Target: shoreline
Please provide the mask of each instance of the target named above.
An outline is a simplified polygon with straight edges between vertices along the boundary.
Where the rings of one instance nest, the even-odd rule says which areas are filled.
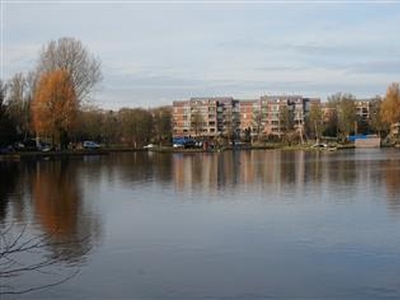
[[[129,147],[113,147],[94,150],[72,150],[56,151],[42,152],[38,151],[26,152],[16,152],[5,154],[0,154],[0,161],[10,161],[31,160],[47,158],[55,158],[78,157],[84,156],[107,155],[119,152],[147,152],[170,153],[181,153],[185,154],[198,153],[219,153],[227,151],[239,151],[262,150],[274,150],[297,151],[319,151],[328,152],[334,150],[355,149],[355,144],[339,145],[337,147],[326,149],[314,149],[307,145],[290,145],[292,146],[277,144],[270,144],[268,145],[242,146],[240,147],[223,147],[216,149],[207,149],[209,150],[192,148],[188,149],[175,149],[171,147],[159,147],[152,149],[140,149]]]

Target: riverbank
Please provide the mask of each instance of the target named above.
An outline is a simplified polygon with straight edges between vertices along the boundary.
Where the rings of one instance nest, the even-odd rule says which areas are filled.
[[[348,149],[353,149],[355,148],[354,144],[337,145],[337,146],[326,149],[320,149],[312,148],[309,144],[301,145],[288,145],[276,143],[267,143],[269,144],[257,145],[224,146],[218,148],[208,149],[196,148],[178,149],[166,146],[160,147],[156,147],[152,149],[141,149],[130,147],[117,146],[113,147],[107,147],[100,149],[94,150],[76,149],[72,150],[54,151],[43,152],[37,151],[16,152],[4,154],[0,154],[0,161],[5,160],[28,160],[52,158],[61,158],[77,156],[98,155],[108,155],[114,152],[141,152],[148,151],[166,153],[187,153],[216,152],[250,150],[278,150],[296,151],[300,150],[313,151],[339,150]]]

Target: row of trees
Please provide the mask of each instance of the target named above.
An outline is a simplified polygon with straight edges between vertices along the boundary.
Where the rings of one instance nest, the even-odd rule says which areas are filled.
[[[172,117],[170,109],[163,107],[151,110],[123,108],[116,112],[103,110],[89,106],[89,100],[94,87],[102,80],[100,61],[84,47],[80,41],[73,38],[63,38],[50,42],[43,47],[34,70],[26,74],[19,73],[6,82],[0,81],[0,146],[38,136],[47,138],[64,149],[69,142],[90,139],[105,143],[126,143],[139,147],[148,142],[160,142],[170,139],[172,131]],[[369,112],[369,117],[366,121],[358,115],[354,95],[338,93],[328,98],[327,109],[323,110],[320,106],[312,106],[302,127],[306,136],[317,139],[324,135],[344,137],[352,133],[362,132],[389,133],[390,125],[400,122],[400,99],[399,84],[395,83],[388,88],[384,98],[377,97],[372,101]],[[282,107],[279,123],[283,137],[294,136],[293,131],[296,125],[288,107]],[[204,121],[195,115],[192,121],[194,132],[201,131],[200,125]],[[260,133],[260,125],[257,132]]]
[[[100,142],[111,143],[123,142],[139,146],[151,140],[161,141],[167,138],[171,133],[171,113],[169,109],[161,107],[151,111],[138,108],[132,109],[124,108],[116,112],[111,111],[107,112],[90,106],[90,97],[94,87],[102,78],[100,61],[85,48],[80,41],[73,38],[62,38],[56,41],[52,41],[43,47],[35,69],[27,74],[18,73],[5,83],[0,80],[0,144],[5,145],[35,137],[48,138],[54,144],[64,148],[71,142],[86,139],[92,139]]]
[[[359,101],[352,94],[346,93],[338,93],[331,95],[326,103],[314,102],[309,102],[310,106],[303,119],[301,116],[304,112],[295,108],[295,103],[287,102],[279,104],[279,111],[277,119],[272,121],[272,125],[275,125],[278,131],[270,132],[263,122],[267,117],[268,112],[264,111],[256,111],[253,115],[253,128],[247,128],[241,133],[245,140],[250,141],[252,137],[257,140],[264,140],[262,139],[274,140],[278,139],[289,142],[302,142],[306,139],[314,140],[318,140],[324,137],[335,137],[344,141],[349,135],[356,134],[377,134],[384,137],[395,127],[394,124],[400,122],[400,91],[398,83],[393,83],[387,89],[386,94],[383,98],[378,96],[367,101]]]
[[[63,70],[44,75],[39,85],[40,89],[32,96],[27,92],[26,77],[21,74],[15,75],[6,85],[1,84],[2,89],[0,107],[0,144],[6,145],[36,137],[51,139],[52,143],[65,147],[71,142],[73,143],[84,140],[92,140],[107,144],[123,144],[140,147],[151,141],[159,143],[170,140],[172,129],[172,120],[171,109],[167,107],[161,107],[149,110],[140,108],[122,108],[117,111],[107,111],[87,104],[81,105],[77,99],[76,94],[68,82],[68,74]],[[21,93],[16,93],[16,87],[24,86]],[[15,81],[18,85],[12,85]]]
[[[357,111],[356,99],[353,95],[349,94],[338,93],[329,97],[325,108],[318,106],[312,106],[306,120],[306,131],[313,137],[318,139],[322,136],[332,136],[344,139],[351,134],[368,134],[373,133],[384,136],[391,132],[391,126],[400,122],[400,89],[398,83],[393,83],[388,87],[384,98],[377,96],[371,100],[368,106],[363,108],[365,113],[363,116],[363,111]]]
[[[0,142],[8,142],[14,139],[25,139],[31,136],[47,136],[55,143],[65,145],[68,139],[68,134],[77,126],[77,116],[80,108],[85,100],[89,98],[92,89],[102,78],[99,60],[89,53],[79,40],[71,38],[62,38],[56,41],[49,42],[42,50],[35,69],[26,75],[21,73],[17,74],[6,83],[0,82],[0,102],[1,120],[0,125],[2,134]]]
[[[166,107],[161,107],[150,110],[139,108],[122,108],[116,112],[112,111],[105,111],[100,109],[92,108],[81,111],[79,115],[80,128],[75,133],[76,140],[90,139],[107,144],[121,144],[130,145],[136,147],[140,147],[150,142],[161,143],[169,143],[172,136],[172,117],[170,108]]]

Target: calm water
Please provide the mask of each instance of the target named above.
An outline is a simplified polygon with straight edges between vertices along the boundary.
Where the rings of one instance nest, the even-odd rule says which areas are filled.
[[[13,278],[1,278],[0,291],[16,291],[52,283],[75,274],[71,279],[60,285],[22,295],[0,296],[9,299],[209,299],[344,298],[355,299],[400,298],[400,151],[389,150],[358,150],[329,153],[269,151],[251,151],[199,154],[122,153],[106,156],[92,156],[53,161],[27,162],[0,162],[0,225],[3,231],[11,227],[4,235],[10,240],[24,229],[22,242],[46,233],[46,244],[35,252],[23,253],[15,259],[25,264],[51,259],[52,264],[39,272],[32,271]]]

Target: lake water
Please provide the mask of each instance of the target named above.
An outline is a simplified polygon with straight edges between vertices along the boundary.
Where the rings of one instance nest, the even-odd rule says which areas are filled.
[[[218,153],[170,154],[147,152],[78,157],[65,160],[50,160],[19,162],[0,162],[0,223],[4,239],[12,240],[22,231],[20,242],[45,238],[45,244],[31,252],[18,254],[13,258],[24,266],[45,260],[52,263],[40,270],[23,272],[12,278],[0,278],[0,292],[19,291],[51,284],[72,277],[62,284],[20,295],[0,295],[4,299],[269,299],[291,298],[376,299],[400,299],[400,151],[393,149],[373,149],[330,152],[274,151],[242,151]]]

